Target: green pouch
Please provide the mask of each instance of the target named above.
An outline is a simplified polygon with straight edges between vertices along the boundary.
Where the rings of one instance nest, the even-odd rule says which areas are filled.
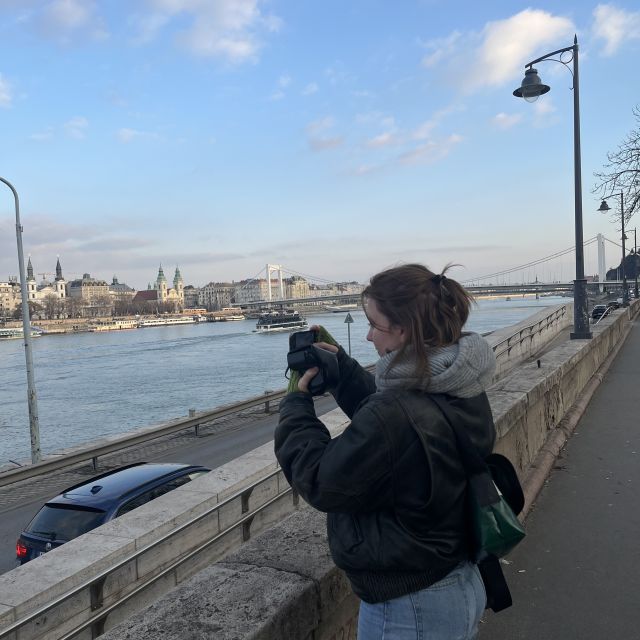
[[[473,476],[469,479],[471,515],[474,532],[476,555],[478,560],[488,554],[499,558],[510,552],[525,536],[524,528],[511,508],[499,491],[488,473]]]

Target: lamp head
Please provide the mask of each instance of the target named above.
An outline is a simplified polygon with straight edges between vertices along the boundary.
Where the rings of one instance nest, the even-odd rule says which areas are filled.
[[[546,93],[550,90],[549,86],[542,83],[537,71],[535,68],[531,67],[525,70],[525,76],[520,87],[513,91],[514,96],[523,98],[528,102],[535,102],[538,98],[540,96]]]
[[[601,204],[597,211],[605,213],[611,210],[606,200],[602,200]]]

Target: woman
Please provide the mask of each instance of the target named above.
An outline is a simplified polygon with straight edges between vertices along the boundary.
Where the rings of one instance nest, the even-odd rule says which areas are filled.
[[[370,327],[367,337],[380,355],[373,377],[339,347],[323,342],[318,345],[337,354],[341,378],[332,393],[352,423],[333,441],[324,425],[317,419],[307,385],[318,369],[308,370],[299,380],[297,392],[289,393],[281,402],[279,423],[275,435],[276,455],[289,482],[311,506],[328,513],[327,522],[330,549],[335,563],[346,572],[355,593],[361,598],[358,640],[473,639],[487,599],[477,567],[470,560],[470,536],[465,513],[466,476],[457,451],[453,431],[429,394],[443,394],[483,457],[491,452],[496,434],[485,390],[491,382],[496,362],[490,345],[478,334],[462,332],[472,299],[462,286],[442,273],[437,275],[418,263],[391,268],[373,276],[361,296]],[[426,435],[424,447],[416,432]]]

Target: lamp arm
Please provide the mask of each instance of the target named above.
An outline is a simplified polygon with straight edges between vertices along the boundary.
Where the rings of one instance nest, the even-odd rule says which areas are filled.
[[[557,54],[561,54],[565,52],[571,51],[572,53],[576,51],[577,45],[576,41],[575,44],[569,47],[566,47],[552,52],[544,55],[530,62],[525,64],[525,67],[530,67],[535,64],[539,62],[543,61]]]

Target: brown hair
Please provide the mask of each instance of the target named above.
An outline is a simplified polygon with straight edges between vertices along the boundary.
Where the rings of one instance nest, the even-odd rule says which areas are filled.
[[[408,333],[408,339],[390,366],[401,357],[407,348],[414,349],[417,359],[417,369],[416,374],[420,377],[428,376],[429,370],[427,349],[455,344],[461,336],[463,327],[469,315],[471,305],[475,302],[472,296],[458,282],[444,276],[453,264],[446,265],[440,274],[435,274],[422,264],[407,264],[387,269],[373,276],[361,294],[364,308],[368,299],[375,300],[377,307],[389,320],[392,325],[401,327]]]

